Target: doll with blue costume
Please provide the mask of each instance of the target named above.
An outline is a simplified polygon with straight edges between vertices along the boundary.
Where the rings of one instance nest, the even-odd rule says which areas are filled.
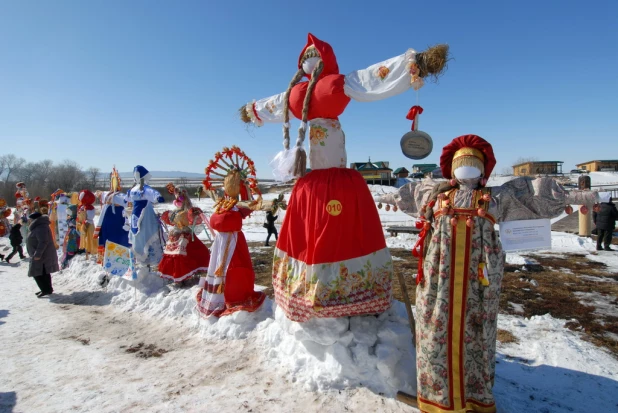
[[[115,167],[110,174],[110,191],[98,192],[96,194],[101,204],[101,214],[95,230],[94,236],[98,239],[98,250],[97,263],[102,263],[105,254],[106,242],[110,241],[123,246],[129,248],[128,229],[124,227],[125,221],[124,212],[127,202],[127,196],[122,192],[122,186],[120,177]]]
[[[154,210],[153,204],[164,202],[164,199],[159,192],[152,188],[147,184],[150,180],[151,176],[149,172],[144,166],[139,165],[134,168],[134,174],[135,186],[128,192],[127,197],[128,202],[131,203],[131,210],[129,218],[129,243],[135,255],[136,260],[139,264],[146,265],[158,265],[163,256],[163,247],[166,242],[161,223],[157,215]]]

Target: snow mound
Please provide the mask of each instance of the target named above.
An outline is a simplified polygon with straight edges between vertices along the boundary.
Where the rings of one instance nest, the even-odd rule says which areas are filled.
[[[377,393],[394,396],[399,389],[412,394],[416,393],[415,353],[405,307],[402,303],[395,301],[390,310],[377,316],[363,316],[332,319],[313,319],[301,324],[288,320],[282,310],[274,304],[274,319],[264,327],[263,342],[267,349],[267,356],[273,364],[282,366],[291,372],[294,382],[302,382],[307,390],[325,390],[330,388],[341,389],[352,386],[364,386]]]
[[[253,313],[239,312],[229,316],[220,318],[213,317],[205,320],[198,316],[195,307],[196,302],[195,298],[199,288],[195,286],[188,288],[181,287],[159,277],[158,273],[150,272],[145,268],[140,268],[136,281],[120,277],[111,277],[107,286],[103,289],[99,286],[105,274],[101,266],[80,256],[73,259],[69,268],[60,272],[54,276],[54,283],[70,284],[73,289],[80,288],[97,291],[101,297],[98,304],[111,304],[123,311],[143,313],[156,318],[167,318],[178,320],[191,328],[197,329],[199,333],[205,336],[227,339],[239,339],[247,337],[249,333],[255,330],[258,324],[271,316],[269,301],[257,311]]]

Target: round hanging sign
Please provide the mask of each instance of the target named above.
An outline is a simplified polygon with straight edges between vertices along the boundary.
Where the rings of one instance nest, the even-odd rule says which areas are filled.
[[[424,132],[416,130],[413,130],[403,135],[400,142],[402,153],[407,157],[411,159],[418,160],[426,158],[432,151],[433,147],[433,142],[430,136]]]

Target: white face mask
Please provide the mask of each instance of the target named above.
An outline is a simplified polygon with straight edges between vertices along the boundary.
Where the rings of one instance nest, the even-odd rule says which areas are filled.
[[[313,57],[306,59],[302,64],[303,71],[307,74],[311,74],[316,66],[318,62],[321,59],[318,57]]]
[[[455,178],[459,180],[474,179],[481,177],[481,172],[478,168],[470,166],[462,166],[457,168],[454,172]]]

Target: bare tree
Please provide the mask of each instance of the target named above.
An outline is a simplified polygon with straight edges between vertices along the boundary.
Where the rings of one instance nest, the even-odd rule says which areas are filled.
[[[3,166],[3,172],[6,172],[5,183],[9,182],[12,174],[20,167],[25,163],[25,159],[17,157],[13,154],[7,154],[2,156],[0,162]]]
[[[86,173],[88,180],[88,186],[89,184],[91,190],[93,191],[97,189],[98,179],[100,171],[100,168],[96,167],[89,167],[86,172]]]
[[[2,155],[1,157],[0,155],[0,177],[3,175],[6,168],[6,155]]]
[[[86,175],[75,161],[70,160],[66,160],[54,167],[52,172],[49,177],[49,187],[57,189],[62,189],[68,192],[71,191],[77,191],[83,189],[79,186],[87,184],[87,179]]]
[[[188,183],[188,179],[185,177],[179,177],[177,181],[177,186],[182,187],[186,189]]]

